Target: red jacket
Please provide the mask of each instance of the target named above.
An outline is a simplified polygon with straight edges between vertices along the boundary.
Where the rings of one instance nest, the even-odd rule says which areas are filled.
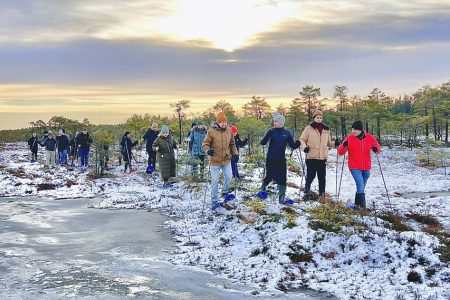
[[[348,151],[348,165],[349,169],[366,170],[371,170],[371,148],[375,146],[377,149],[377,154],[380,153],[381,149],[379,144],[375,138],[370,133],[365,133],[365,137],[361,139],[351,134],[343,140],[338,149],[339,155],[342,155]],[[344,147],[343,143],[348,140],[348,147]]]

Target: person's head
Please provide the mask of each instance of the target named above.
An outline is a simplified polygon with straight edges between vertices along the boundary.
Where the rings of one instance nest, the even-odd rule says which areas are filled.
[[[158,124],[155,122],[153,122],[151,126],[151,129],[155,131],[157,131],[159,128]]]
[[[46,129],[44,132],[44,135],[47,135],[48,133],[48,131]]]
[[[32,137],[36,137],[37,136],[36,132],[33,132],[32,135]]]
[[[197,123],[196,127],[199,129],[203,129],[204,127],[202,121],[198,120],[197,122],[196,120],[196,125]]]
[[[128,131],[127,130],[124,134],[124,136],[128,137],[129,139],[131,137],[131,133]]]
[[[363,129],[363,125],[361,121],[358,120],[354,122],[351,127],[352,127],[352,133],[354,136],[358,136],[362,133]]]
[[[83,135],[84,134],[87,134],[88,130],[87,127],[84,127],[82,130]]]
[[[51,132],[50,130],[47,135],[47,136],[49,139],[53,139],[54,137],[52,133]]]
[[[167,125],[163,125],[161,129],[161,136],[166,137],[169,135],[169,129]]]
[[[313,118],[314,122],[318,123],[322,123],[323,121],[323,115],[322,111],[318,110],[315,110],[313,114]]]
[[[285,117],[279,113],[277,112],[273,114],[273,126],[276,128],[280,128],[284,127],[285,123]]]
[[[59,135],[63,135],[64,134],[64,130],[63,129],[59,129],[58,134]]]
[[[227,126],[227,117],[226,117],[224,112],[223,111],[219,111],[221,112],[218,112],[216,117],[216,121],[220,128],[225,129]]]
[[[233,124],[230,128],[233,135],[234,136],[236,136],[238,133],[238,128],[234,125]]]

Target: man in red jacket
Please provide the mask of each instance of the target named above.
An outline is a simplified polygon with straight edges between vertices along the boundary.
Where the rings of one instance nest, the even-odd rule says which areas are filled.
[[[355,205],[357,208],[366,209],[365,192],[365,186],[370,175],[371,163],[371,151],[377,154],[381,152],[381,148],[375,137],[363,130],[362,122],[358,120],[352,124],[352,133],[344,139],[343,143],[339,146],[338,151],[339,155],[344,155],[348,150],[348,166],[356,184]]]

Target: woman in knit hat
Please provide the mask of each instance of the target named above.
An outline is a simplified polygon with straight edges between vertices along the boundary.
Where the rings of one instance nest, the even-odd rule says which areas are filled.
[[[277,182],[278,186],[278,195],[280,204],[288,204],[288,201],[285,201],[287,171],[285,154],[287,145],[289,145],[291,149],[295,149],[299,147],[300,143],[299,141],[294,141],[292,134],[289,130],[284,128],[285,121],[285,117],[277,112],[273,114],[273,127],[267,131],[260,143],[262,145],[269,144],[266,160],[266,175],[261,186],[261,191],[265,191],[268,184],[273,180]]]
[[[160,133],[153,143],[152,148],[157,154],[157,158],[159,166],[162,179],[164,183],[163,187],[168,187],[172,183],[173,183],[176,176],[176,169],[175,154],[174,150],[178,148],[175,140],[169,133],[169,129],[167,125],[163,125]]]
[[[357,208],[366,209],[365,191],[365,186],[370,175],[371,163],[371,151],[377,154],[381,152],[381,148],[375,137],[363,130],[362,122],[358,120],[352,124],[352,133],[344,139],[342,144],[338,147],[338,152],[340,156],[348,152],[348,166],[356,184],[355,203],[355,207]]]
[[[235,160],[238,154],[233,136],[230,129],[227,125],[227,119],[223,111],[217,112],[216,122],[212,124],[210,129],[209,129],[203,142],[203,148],[210,158],[211,184],[212,185],[211,192],[211,202],[212,210],[220,212],[220,203],[218,197],[218,184],[220,171],[223,172],[225,179],[221,192],[223,198],[228,194],[232,179],[232,174],[231,161],[233,157]]]
[[[336,147],[340,144],[338,140],[332,141],[330,128],[323,123],[323,114],[320,110],[316,110],[313,114],[313,120],[303,131],[300,137],[301,144],[301,148],[306,155],[306,162],[307,172],[305,184],[305,195],[309,193],[313,181],[317,174],[319,185],[319,195],[323,196],[325,192],[326,180],[326,164],[328,157],[328,147]]]
[[[233,124],[230,128],[233,135],[238,153],[240,148],[244,147],[246,146],[248,142],[248,137],[243,140],[241,140],[241,139],[238,132],[238,128],[234,125]],[[233,178],[237,178],[239,180],[241,179],[239,174],[238,167],[237,163],[238,163],[239,156],[237,156],[234,160],[233,158],[231,162]]]

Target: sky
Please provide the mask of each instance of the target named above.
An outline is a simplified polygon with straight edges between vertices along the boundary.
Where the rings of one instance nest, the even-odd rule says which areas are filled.
[[[412,93],[427,84],[436,86],[450,80],[450,0],[349,1],[315,0],[302,1],[284,0],[137,0],[133,1],[107,0],[1,0],[0,6],[0,130],[27,127],[30,121],[47,120],[56,115],[81,120],[86,117],[94,124],[116,124],[124,122],[131,114],[171,114],[170,103],[186,99],[191,101],[190,114],[197,114],[222,99],[238,107],[251,100],[253,95],[267,99],[274,108],[282,102],[287,107],[306,84],[320,88],[322,97],[332,97],[335,85],[347,85],[350,95],[366,96],[375,87],[394,97]]]

